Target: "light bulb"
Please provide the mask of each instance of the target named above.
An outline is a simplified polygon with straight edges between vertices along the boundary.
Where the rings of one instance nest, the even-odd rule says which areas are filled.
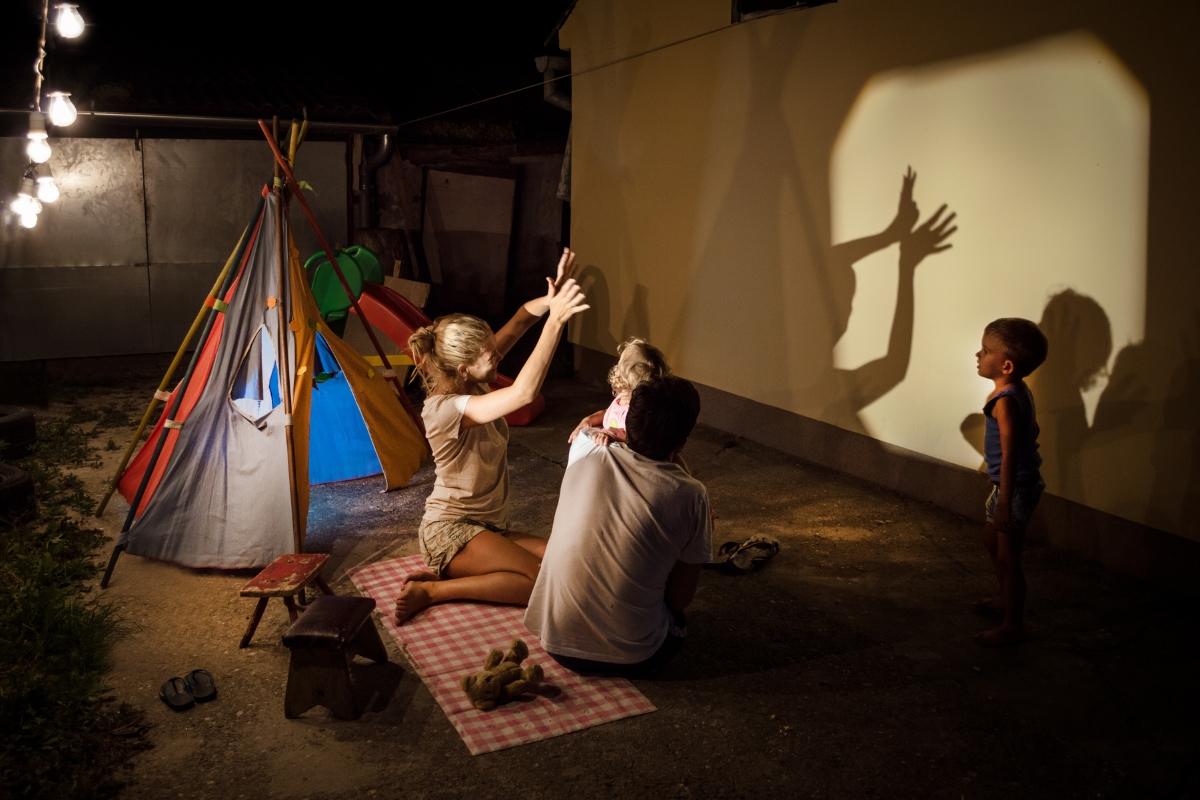
[[[35,191],[33,178],[25,177],[22,182],[18,195],[10,205],[12,212],[20,216],[40,214],[41,209],[41,203],[33,197]]]
[[[58,127],[65,127],[70,125],[77,119],[77,111],[70,99],[70,93],[55,91],[48,94],[50,99],[49,114],[50,123]]]
[[[58,33],[61,37],[69,39],[77,38],[84,32],[84,21],[74,4],[61,3],[56,5],[58,12],[55,24]]]
[[[51,157],[51,149],[44,135],[41,137],[35,137],[31,135],[27,147],[27,154],[31,161],[38,164],[44,163]]]
[[[27,213],[19,215],[19,219],[21,226],[27,229],[31,229],[36,226],[38,219],[37,215],[32,213]]]
[[[37,177],[37,199],[44,203],[54,203],[60,196],[60,191],[55,182],[53,176]]]
[[[45,163],[50,157],[51,151],[47,141],[47,134],[45,124],[45,114],[36,111],[30,113],[30,123],[28,135],[27,154],[31,161],[38,164]]]

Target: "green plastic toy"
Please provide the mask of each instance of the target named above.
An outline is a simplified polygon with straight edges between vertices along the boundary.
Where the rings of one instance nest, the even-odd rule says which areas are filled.
[[[384,277],[382,266],[377,257],[369,250],[359,245],[353,245],[345,249],[345,253],[353,258],[358,265],[362,273],[365,282],[377,284],[382,284]]]
[[[312,282],[311,288],[322,316],[327,318],[331,312],[348,310],[352,305],[351,300],[324,254],[318,254],[319,258],[309,260],[306,266],[310,272]],[[355,298],[361,295],[363,282],[363,274],[354,258],[344,252],[334,251],[338,264]]]

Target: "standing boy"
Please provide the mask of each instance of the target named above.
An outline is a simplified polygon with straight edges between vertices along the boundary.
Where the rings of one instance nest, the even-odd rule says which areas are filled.
[[[1000,596],[979,601],[978,610],[1003,612],[1003,621],[999,626],[975,637],[980,644],[994,646],[1017,643],[1024,639],[1023,617],[1026,584],[1020,561],[1025,529],[1045,487],[1039,472],[1041,461],[1037,441],[1039,433],[1033,396],[1023,380],[1045,361],[1048,349],[1047,339],[1034,322],[1020,318],[1001,318],[985,327],[981,348],[977,355],[978,374],[995,382],[983,410],[986,424],[985,457],[988,474],[994,485],[985,507],[986,519],[983,535],[984,543],[992,558],[1000,589]]]

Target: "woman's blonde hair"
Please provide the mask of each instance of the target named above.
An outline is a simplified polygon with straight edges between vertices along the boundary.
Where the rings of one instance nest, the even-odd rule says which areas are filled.
[[[642,338],[633,337],[618,345],[618,361],[608,373],[608,381],[615,395],[631,392],[643,381],[670,375],[671,371],[662,352]],[[627,350],[632,354],[629,358],[621,358]]]
[[[453,314],[437,318],[431,325],[420,328],[409,337],[408,344],[410,354],[427,393],[433,394],[447,381],[452,382],[457,379],[457,366],[471,364],[480,356],[492,331],[486,322],[478,318],[463,314]]]

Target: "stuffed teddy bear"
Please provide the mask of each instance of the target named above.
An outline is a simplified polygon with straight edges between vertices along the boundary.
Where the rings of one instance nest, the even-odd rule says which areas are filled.
[[[490,650],[482,671],[462,677],[460,685],[476,708],[486,711],[529,692],[533,686],[540,684],[545,676],[540,665],[533,665],[523,668],[519,665],[530,654],[526,645],[520,638],[515,638],[511,643],[509,651],[503,654],[497,649]]]

